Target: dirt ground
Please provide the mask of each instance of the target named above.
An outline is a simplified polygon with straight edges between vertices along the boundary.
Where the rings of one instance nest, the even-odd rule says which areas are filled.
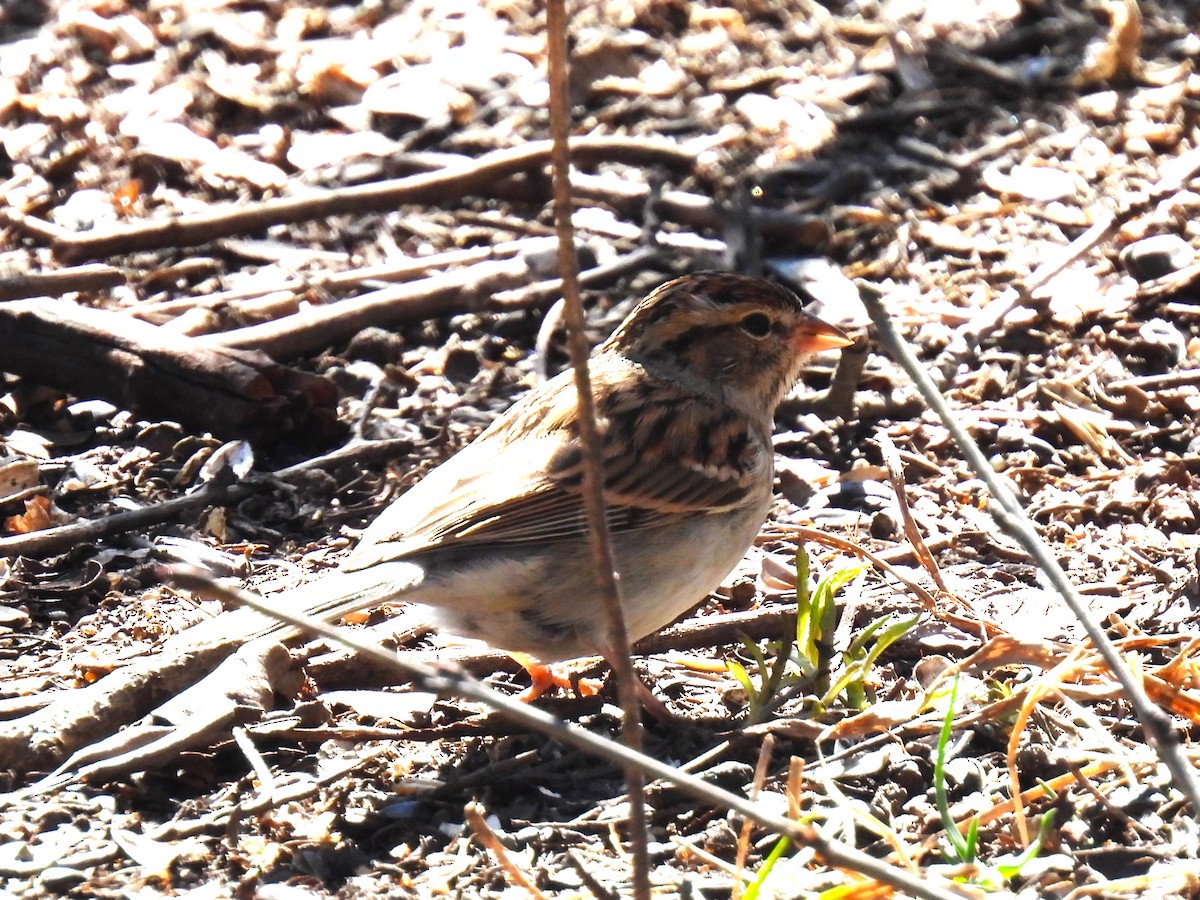
[[[0,10],[0,759],[0,896],[618,896],[630,889],[621,770],[469,702],[415,692],[326,642],[293,642],[261,699],[188,734],[204,703],[175,719],[151,712],[197,678],[192,670],[95,698],[159,653],[169,637],[221,610],[162,584],[160,562],[182,559],[266,591],[302,583],[336,564],[379,509],[477,434],[528,387],[565,364],[549,195],[545,12],[527,1],[5,0]],[[1192,3],[1034,0],[690,3],[679,0],[570,3],[577,237],[591,339],[603,338],[646,291],[674,275],[711,267],[766,274],[802,290],[870,352],[817,357],[777,417],[777,502],[758,542],[721,590],[638,657],[635,665],[684,725],[647,724],[646,752],[892,864],[1002,897],[1200,897],[1197,820],[1076,620],[1027,555],[989,516],[987,489],[877,337],[850,281],[872,288],[994,470],[1010,479],[1040,533],[1195,762],[1200,498],[1200,187],[1200,14]],[[665,783],[649,789],[652,881],[662,897],[812,897],[859,879]],[[500,691],[517,694],[526,675],[510,661],[375,613],[350,623],[391,646],[456,656]],[[837,618],[813,645],[827,672],[790,644],[797,543],[807,546],[815,576],[838,578]],[[611,683],[597,697],[547,696],[539,704],[597,734],[616,735],[620,720]],[[946,836],[977,821],[977,848]],[[894,444],[905,504],[886,465]]]

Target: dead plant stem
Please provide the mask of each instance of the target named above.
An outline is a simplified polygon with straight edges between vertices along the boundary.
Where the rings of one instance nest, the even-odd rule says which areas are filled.
[[[1194,816],[1200,814],[1200,791],[1192,767],[1184,757],[1168,716],[1152,703],[1098,622],[1090,615],[1083,600],[1030,521],[1012,487],[995,473],[981,450],[968,434],[928,375],[925,367],[897,331],[881,300],[881,294],[874,286],[860,282],[860,295],[877,330],[879,340],[908,375],[932,410],[937,414],[952,436],[966,460],[988,489],[991,496],[988,511],[1004,531],[1021,545],[1033,560],[1044,580],[1056,591],[1082,624],[1088,636],[1121,686],[1157,755],[1171,773],[1175,785],[1191,802]]]
[[[577,392],[579,436],[583,465],[582,487],[595,580],[606,613],[608,658],[616,676],[623,714],[622,740],[631,751],[640,751],[642,744],[640,706],[628,632],[625,625],[604,496],[603,449],[597,424],[588,361],[590,349],[587,342],[574,241],[570,179],[570,108],[565,0],[547,0],[548,63],[551,131],[551,168],[559,267],[562,283],[569,351]],[[636,900],[650,900],[648,836],[644,775],[641,769],[629,764],[625,768],[626,787],[630,799],[628,829],[633,868],[633,892]]]

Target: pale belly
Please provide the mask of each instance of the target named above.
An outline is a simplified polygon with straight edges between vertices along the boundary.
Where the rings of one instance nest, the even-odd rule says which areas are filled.
[[[527,653],[545,662],[600,653],[606,640],[606,621],[585,541],[570,541],[505,549],[503,556],[461,553],[429,558],[426,582],[406,598],[433,608],[433,620],[448,632],[485,641],[496,648]],[[694,517],[679,525],[622,533],[613,539],[628,637],[635,641],[672,622],[714,590],[744,555],[763,523],[770,497],[765,497],[759,504],[730,513]]]

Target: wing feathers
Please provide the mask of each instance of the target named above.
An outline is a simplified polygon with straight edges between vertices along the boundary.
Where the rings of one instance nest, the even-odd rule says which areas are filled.
[[[351,568],[435,549],[479,544],[545,542],[579,537],[587,533],[581,494],[582,460],[573,408],[547,401],[547,393],[563,396],[562,375],[525,398],[459,456],[486,452],[492,459],[481,477],[475,464],[463,467],[476,473],[466,478],[454,478],[455,456],[411,490],[411,507],[402,496],[367,532],[349,563]],[[627,360],[600,357],[591,361],[605,458],[605,489],[610,527],[616,532],[648,528],[679,516],[698,515],[734,508],[760,499],[762,468],[771,466],[770,434],[733,410],[700,397],[680,397],[677,387],[668,391],[642,379],[641,390],[618,389],[630,379]]]

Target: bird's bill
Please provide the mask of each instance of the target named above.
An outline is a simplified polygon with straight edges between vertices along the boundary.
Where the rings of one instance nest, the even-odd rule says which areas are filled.
[[[799,354],[808,354],[845,347],[855,343],[842,330],[813,316],[808,316],[792,330],[788,342],[793,351]]]

